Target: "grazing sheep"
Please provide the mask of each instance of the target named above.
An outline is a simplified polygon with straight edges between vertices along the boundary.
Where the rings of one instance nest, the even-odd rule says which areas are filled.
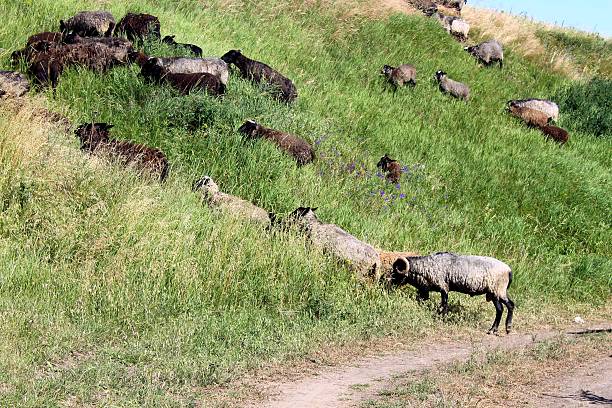
[[[531,98],[531,99],[518,100],[514,100],[508,101],[507,106],[510,108],[514,106],[519,107],[528,108],[538,110],[545,113],[547,117],[557,121],[559,116],[559,109],[557,104],[553,102],[548,100]]]
[[[58,43],[62,42],[63,38],[62,33],[58,32],[42,32],[30,36],[27,40],[26,46],[29,46],[37,42],[41,41],[45,41],[54,43]]]
[[[503,61],[504,57],[503,53],[503,49],[500,43],[495,40],[490,40],[474,46],[464,47],[466,51],[480,60],[484,64],[488,66],[495,62],[499,62],[500,70],[503,66]]]
[[[514,116],[524,121],[528,126],[533,127],[541,127],[546,126],[549,122],[550,118],[542,111],[529,108],[512,105],[513,106],[508,106],[507,110]]]
[[[52,42],[41,40],[28,45],[24,48],[19,50],[14,51],[11,55],[11,62],[13,65],[18,64],[21,59],[28,63],[32,63],[40,54],[48,53],[57,48],[62,46],[60,43]]]
[[[115,34],[125,34],[130,41],[143,40],[150,37],[157,40],[161,39],[160,28],[160,22],[158,18],[149,14],[142,14],[128,13],[120,20],[115,29]]]
[[[392,67],[388,65],[384,65],[382,69],[381,74],[386,77],[393,88],[394,92],[396,91],[398,86],[402,86],[409,83],[412,87],[416,85],[416,68],[409,64],[403,64],[397,67]]]
[[[69,32],[73,32],[81,36],[88,37],[107,37],[111,35],[115,26],[115,20],[111,13],[106,11],[82,11],[65,21],[60,19],[60,31],[64,34],[68,34]]]
[[[185,43],[179,43],[174,40],[175,35],[166,35],[162,40],[162,42],[168,45],[176,47],[182,47],[187,49],[197,57],[202,57],[202,49],[199,47],[193,44]]]
[[[323,249],[323,251],[329,253],[342,262],[348,264],[349,268],[355,272],[359,278],[364,279],[369,278],[377,282],[379,281],[381,272],[381,261],[377,251],[370,245],[358,239],[334,224],[324,224],[317,218],[315,212],[316,208],[304,207],[299,207],[291,213],[289,218],[305,231],[309,239],[314,245]]]
[[[409,284],[418,289],[418,298],[422,300],[428,300],[430,290],[439,291],[441,295],[440,313],[444,314],[448,312],[448,291],[455,291],[473,296],[485,294],[487,301],[492,301],[496,309],[496,317],[488,333],[497,333],[503,310],[502,304],[507,307],[506,330],[508,334],[511,330],[514,304],[507,294],[507,290],[512,280],[512,272],[510,267],[504,263],[494,258],[481,256],[461,255],[445,252],[425,256],[415,257],[401,257],[394,261],[391,282],[397,284]]]
[[[266,64],[246,57],[238,50],[230,50],[220,58],[228,64],[234,64],[239,70],[242,77],[257,83],[266,83],[276,88],[274,94],[280,99],[288,103],[293,102],[297,97],[297,91],[292,81]]]
[[[140,51],[133,51],[128,54],[129,61],[135,63],[141,67],[141,68],[149,61],[150,57]]]
[[[28,74],[32,77],[35,84],[44,87],[51,85],[52,89],[56,89],[60,77],[63,71],[64,67],[60,60],[53,58],[48,55],[44,54],[35,58],[28,68]]]
[[[304,140],[294,135],[284,132],[268,128],[258,124],[252,120],[248,120],[237,130],[251,138],[265,138],[275,143],[280,149],[294,157],[299,165],[311,163],[314,159],[315,155],[314,150],[310,144]]]
[[[220,191],[216,183],[208,176],[204,176],[193,183],[193,191],[201,191],[203,200],[211,207],[218,208],[237,217],[247,219],[256,223],[262,224],[268,227],[271,223],[270,217],[267,211],[251,203],[236,196],[224,193]]]
[[[446,73],[440,70],[435,73],[435,79],[438,81],[440,90],[444,93],[447,93],[453,96],[453,97],[465,100],[469,100],[470,93],[470,89],[467,85],[453,80],[447,77]]]
[[[113,125],[102,123],[87,123],[79,126],[74,132],[79,139],[81,144],[81,150],[89,152],[93,154],[108,154],[118,158],[123,165],[132,165],[157,177],[162,181],[166,179],[169,168],[168,162],[165,154],[158,149],[149,147],[129,141],[122,141],[111,139],[109,130]]]
[[[185,95],[189,94],[192,90],[203,90],[212,95],[219,96],[225,93],[226,87],[217,76],[207,73],[172,73],[167,71],[158,65],[157,64],[147,65],[141,69],[141,73],[145,79],[158,83],[167,83]]]
[[[559,127],[550,125],[546,125],[539,128],[545,136],[557,142],[561,145],[565,144],[569,140],[569,135],[567,131]]]
[[[436,11],[431,16],[437,19],[447,32],[455,37],[460,41],[465,41],[468,37],[470,26],[467,21],[457,17],[443,15]]]
[[[218,58],[197,58],[175,57],[156,57],[154,58],[150,58],[142,67],[145,72],[152,70],[154,66],[160,66],[170,73],[207,73],[218,76],[221,81],[226,86],[229,78],[229,70],[226,62]]]
[[[24,95],[29,91],[30,87],[29,81],[26,76],[18,72],[10,71],[0,71],[0,97],[20,97]]]
[[[401,168],[400,164],[397,160],[391,159],[386,153],[379,161],[377,164],[377,168],[381,168],[386,173],[386,179],[393,183],[398,183],[400,179],[401,175]]]

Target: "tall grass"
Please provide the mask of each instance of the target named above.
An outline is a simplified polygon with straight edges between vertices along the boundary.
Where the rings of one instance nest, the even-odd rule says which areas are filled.
[[[451,251],[493,255],[512,265],[516,278],[510,291],[518,305],[517,321],[548,319],[538,311],[543,303],[560,310],[608,304],[610,297],[610,138],[597,138],[578,129],[562,150],[502,113],[506,100],[521,97],[550,97],[568,82],[510,52],[503,71],[483,69],[434,23],[421,17],[396,15],[381,19],[342,15],[310,2],[130,2],[104,2],[117,18],[129,10],[159,15],[163,34],[177,34],[177,40],[199,44],[207,55],[219,55],[235,47],[294,78],[300,95],[294,107],[278,104],[262,89],[232,76],[223,100],[196,93],[185,98],[168,88],[143,83],[135,67],[118,68],[102,76],[74,68],[63,75],[55,96],[47,92],[52,107],[64,110],[75,123],[94,120],[114,123],[113,135],[164,149],[172,163],[170,180],[163,185],[139,179],[135,173],[78,154],[76,139],[34,119],[30,111],[0,112],[2,210],[0,217],[0,398],[1,404],[38,406],[49,401],[125,405],[190,405],[203,385],[228,381],[241,370],[306,352],[324,343],[340,343],[388,334],[421,332],[432,327],[485,327],[492,315],[490,304],[458,295],[450,296],[458,311],[440,322],[434,314],[434,300],[424,308],[414,302],[411,289],[389,292],[356,282],[348,272],[292,234],[270,234],[203,206],[189,188],[192,181],[206,172],[226,190],[282,215],[300,205],[318,206],[321,219],[336,223],[378,247],[390,250]],[[10,53],[33,32],[55,29],[58,21],[78,10],[102,7],[97,2],[63,1],[31,4],[10,0],[0,4],[6,23],[0,29],[0,45]],[[245,142],[235,130],[247,118],[301,135],[317,146],[317,162],[300,168],[266,141]],[[383,64],[414,63],[419,71],[417,88],[386,92],[378,75]],[[467,104],[441,95],[431,79],[437,68],[472,86],[473,99]],[[405,172],[399,188],[376,175],[375,164],[385,152],[401,161]],[[146,51],[156,56],[171,52],[162,46],[145,44]]]

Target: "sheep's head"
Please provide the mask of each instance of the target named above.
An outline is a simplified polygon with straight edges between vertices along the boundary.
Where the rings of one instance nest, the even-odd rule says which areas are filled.
[[[176,44],[176,41],[174,39],[175,35],[167,35],[162,39],[162,43],[163,43],[167,44],[172,45]]]
[[[134,63],[134,62],[142,68],[148,61],[149,57],[141,51],[134,50],[130,50],[128,53],[128,60],[130,63]]]
[[[213,180],[210,176],[204,176],[203,177],[195,181],[192,186],[192,191],[201,191],[208,195],[213,195],[219,192],[219,188],[217,184]]]
[[[59,25],[60,32],[64,33],[66,30],[66,25],[64,21],[65,20],[60,20]]]
[[[477,46],[468,46],[464,47],[464,50],[468,52],[468,53],[472,53],[476,47]]]
[[[102,123],[87,123],[76,127],[75,134],[79,139],[83,150],[93,150],[102,142],[108,141],[110,137],[110,133],[109,131],[113,126],[112,124]]]
[[[76,44],[82,42],[83,42],[83,38],[79,35],[73,31],[71,30],[63,36],[65,44]]]
[[[228,64],[231,63],[235,62],[242,54],[240,50],[230,50],[221,57],[222,60]]]
[[[391,74],[394,68],[394,67],[388,65],[384,65],[381,71],[381,75],[383,75],[389,77]]]
[[[438,81],[442,80],[447,74],[443,71],[442,70],[438,70],[435,74],[435,79]]]
[[[238,131],[248,136],[252,137],[256,136],[257,130],[259,126],[255,121],[251,120],[247,120],[243,125],[239,127]]]
[[[310,207],[299,207],[289,214],[289,219],[295,221],[301,220],[304,221],[318,221],[315,212],[317,209],[317,207],[314,208]]]
[[[382,170],[387,171],[391,163],[396,162],[396,160],[392,159],[386,154],[379,160],[379,161],[377,164],[377,168],[381,168]]]
[[[146,80],[151,81],[159,81],[163,77],[164,73],[164,69],[159,58],[150,58],[142,64],[141,69],[141,74]]]
[[[387,279],[389,284],[396,285],[402,285],[406,283],[406,276],[409,271],[410,265],[408,259],[404,257],[398,257],[394,262],[392,266],[392,270]]]

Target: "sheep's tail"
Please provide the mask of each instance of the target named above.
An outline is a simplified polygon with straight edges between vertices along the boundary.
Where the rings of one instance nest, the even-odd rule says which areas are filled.
[[[509,279],[507,287],[507,289],[510,288],[512,281],[513,274],[511,269],[509,272]]]
[[[499,63],[499,68],[502,69],[503,69],[503,60],[500,60]]]

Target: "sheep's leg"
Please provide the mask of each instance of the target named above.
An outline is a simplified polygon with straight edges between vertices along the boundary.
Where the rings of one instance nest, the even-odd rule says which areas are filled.
[[[443,315],[444,315],[448,313],[448,292],[442,290],[440,291],[441,295],[441,301],[440,306],[437,312]]]
[[[419,288],[417,294],[417,301],[421,302],[423,301],[427,301],[429,298],[429,289]]]
[[[488,334],[496,334],[498,331],[498,327],[501,320],[502,315],[503,311],[503,307],[502,304],[499,299],[493,297],[492,301],[496,309],[496,316],[493,324],[491,328],[489,329]]]
[[[506,328],[506,333],[510,333],[512,326],[513,313],[514,305],[513,301],[510,298],[506,298],[501,300],[504,305],[506,306],[507,310],[507,316],[505,324]]]

